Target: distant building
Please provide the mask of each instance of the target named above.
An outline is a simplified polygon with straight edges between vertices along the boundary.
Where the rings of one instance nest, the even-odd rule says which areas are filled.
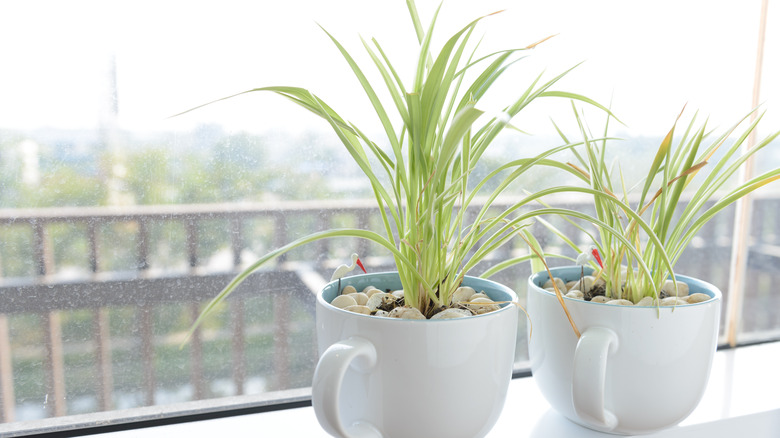
[[[21,166],[21,180],[23,184],[33,187],[39,186],[41,178],[39,157],[40,155],[40,147],[34,140],[27,139],[18,144],[18,155],[20,156]]]

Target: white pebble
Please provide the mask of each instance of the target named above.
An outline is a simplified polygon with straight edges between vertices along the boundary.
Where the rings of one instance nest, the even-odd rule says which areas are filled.
[[[454,303],[470,301],[471,297],[476,293],[474,289],[470,287],[464,286],[466,287],[459,287],[452,295],[451,302]]]
[[[395,301],[396,299],[392,294],[386,293],[378,293],[370,296],[367,301],[366,306],[372,311],[376,309],[383,304],[387,304]]]
[[[712,298],[708,295],[703,293],[695,293],[688,296],[688,303],[692,304],[707,301],[711,299]]]
[[[634,304],[632,301],[624,299],[617,299],[613,300],[607,301],[607,304],[617,305],[628,306],[633,306]]]
[[[594,284],[595,277],[591,276],[584,276],[581,280],[576,282],[572,289],[576,289],[580,290],[584,292],[590,291]]]
[[[366,306],[362,305],[352,305],[354,306],[349,306],[344,309],[345,310],[352,312],[361,314],[370,315],[371,314],[371,310]]]
[[[565,294],[565,297],[576,299],[580,299],[580,300],[584,299],[584,295],[582,291],[578,290],[572,290]]]
[[[391,293],[391,295],[399,299],[404,297],[404,291],[402,290],[396,290]]]
[[[488,295],[483,292],[479,292],[481,293],[476,293],[471,296],[469,301],[474,301],[475,299],[482,298],[492,301],[489,297]]]
[[[372,285],[369,285],[364,288],[362,292],[365,293],[366,293],[372,289],[376,289],[376,287]]]
[[[351,285],[348,285],[344,287],[341,293],[342,295],[346,295],[357,292],[355,287]]]
[[[594,297],[591,299],[591,302],[602,303],[606,303],[611,300],[610,299],[603,295],[599,295]]]
[[[404,319],[426,319],[425,317],[417,308],[405,307],[396,307],[389,313],[389,317]]]
[[[566,287],[566,285],[561,278],[553,278],[552,280],[548,280],[544,283],[543,288],[547,289],[551,288],[554,289],[553,285],[553,281],[560,291],[564,291]]]
[[[365,292],[364,292],[369,298],[373,295],[377,293],[382,293],[382,291],[376,288],[372,288]]]
[[[438,313],[431,317],[431,319],[451,319],[465,317],[470,316],[473,314],[467,310],[463,309],[453,308],[448,308]]]
[[[579,281],[570,281],[565,284],[567,290],[571,290],[578,282]]]
[[[677,292],[675,292],[675,288],[674,283],[670,280],[666,280],[662,288],[663,292],[665,292],[668,297],[672,297],[676,296],[681,297],[688,296],[689,292],[689,288],[687,284],[681,281],[677,281]]]
[[[369,297],[366,294],[361,292],[362,293],[352,293],[347,295],[349,296],[355,299],[355,300],[358,305],[365,306],[367,302]]]
[[[689,303],[681,297],[668,297],[661,300],[660,303],[661,306],[671,306],[684,305]]]
[[[389,312],[382,310],[377,310],[374,314],[374,316],[387,317],[389,316]]]
[[[654,306],[655,300],[653,297],[649,296],[644,296],[640,301],[636,303],[636,306]]]
[[[475,298],[473,297],[469,302],[468,307],[473,313],[478,315],[491,312],[499,309],[501,307],[499,305],[494,303],[491,299],[483,297],[479,297]]]
[[[347,307],[357,305],[357,301],[352,297],[348,295],[339,295],[330,303],[335,307],[343,309]]]

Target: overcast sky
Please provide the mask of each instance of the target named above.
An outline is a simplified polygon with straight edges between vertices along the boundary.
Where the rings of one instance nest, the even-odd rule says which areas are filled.
[[[5,1],[0,2],[0,128],[96,127],[105,108],[110,59],[116,59],[120,128],[139,130],[185,129],[200,123],[218,123],[230,129],[261,132],[277,128],[306,130],[323,124],[285,100],[269,95],[249,95],[172,120],[165,117],[218,97],[265,85],[295,85],[308,87],[355,123],[372,125],[369,106],[343,60],[317,24],[321,24],[371,68],[363,54],[358,36],[377,38],[406,78],[411,78],[417,47],[404,1],[321,0],[251,1]],[[488,18],[477,32],[484,35],[483,50],[525,46],[552,34],[558,35],[531,52],[531,57],[516,65],[514,76],[487,105],[498,109],[526,86],[530,78],[544,71],[547,78],[585,60],[558,88],[582,93],[609,104],[635,134],[660,135],[668,129],[683,105],[711,116],[713,123],[724,127],[750,111],[761,1],[552,1],[444,0],[437,30],[438,43],[477,16],[506,8],[504,13]],[[780,88],[780,34],[780,11],[770,9],[762,97],[769,109],[770,124],[780,127]],[[548,109],[540,106],[517,122],[530,132],[548,130]],[[427,23],[439,1],[417,0],[423,22]]]

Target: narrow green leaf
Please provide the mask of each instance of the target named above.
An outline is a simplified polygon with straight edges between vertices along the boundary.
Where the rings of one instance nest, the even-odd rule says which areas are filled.
[[[352,57],[340,43],[326,30],[322,28],[340,52],[352,70],[364,90],[380,120],[385,132],[385,134],[393,147],[399,147],[397,138],[395,134],[395,130],[380,99],[379,99],[370,83]]]
[[[665,161],[671,147],[674,132],[677,122],[682,114],[682,111],[675,121],[672,127],[663,140],[649,169],[641,195],[639,199],[639,205],[644,205],[646,197],[658,171],[661,166]]]

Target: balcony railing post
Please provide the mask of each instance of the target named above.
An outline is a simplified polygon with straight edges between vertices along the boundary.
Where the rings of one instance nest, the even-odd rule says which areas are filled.
[[[147,270],[149,267],[148,259],[149,247],[148,221],[142,218],[138,222],[137,249],[137,270],[142,271]]]
[[[89,257],[90,269],[93,274],[98,272],[100,268],[99,264],[98,255],[99,252],[98,247],[98,242],[96,221],[87,221],[87,237],[88,243]]]
[[[193,400],[203,400],[206,394],[203,367],[203,345],[200,327],[193,332],[188,343],[190,347],[190,372],[191,383],[193,387]],[[190,313],[193,323],[196,321],[200,313],[200,308],[197,302],[192,302],[190,305]]]
[[[231,316],[232,344],[232,353],[233,379],[235,387],[235,395],[243,395],[245,391],[246,373],[246,346],[245,333],[244,300],[240,298],[235,298],[228,301]]]
[[[15,413],[15,396],[13,384],[13,374],[12,361],[8,320],[6,315],[0,315],[0,423],[9,422],[14,421]]]
[[[289,387],[289,380],[290,376],[289,369],[289,294],[281,292],[273,292],[274,332],[273,340],[274,350],[273,364],[275,377],[273,385],[273,389],[284,389]]]
[[[60,312],[54,311],[42,314],[42,325],[44,332],[44,341],[46,352],[45,364],[46,372],[46,391],[44,403],[49,415],[53,417],[65,415],[67,411],[62,340]]]
[[[141,350],[141,359],[143,378],[143,382],[144,400],[145,406],[151,406],[155,404],[156,375],[155,368],[152,317],[153,308],[148,303],[144,303],[138,309],[138,313]]]
[[[233,268],[239,268],[242,263],[242,252],[244,247],[243,226],[243,222],[240,216],[230,219],[231,241],[231,245],[233,257]]]
[[[287,238],[287,218],[284,213],[279,213],[274,216],[274,228],[273,245],[278,248],[288,243]],[[277,259],[277,263],[281,264],[287,260],[287,254],[281,254]]]
[[[36,274],[41,277],[44,277],[53,272],[53,255],[51,251],[51,246],[49,243],[45,225],[42,221],[37,220],[32,222],[33,230],[33,243],[34,255],[37,265],[37,270]]]
[[[60,312],[56,311],[49,311],[41,315],[42,323],[41,325],[44,331],[44,344],[46,352],[44,364],[45,372],[45,383],[46,391],[44,404],[50,416],[61,416],[66,414],[66,395],[64,373],[64,361],[62,341]],[[53,255],[46,230],[45,223],[35,219],[32,223],[33,231],[33,245],[37,266],[38,277],[45,278],[54,271]]]
[[[198,240],[199,236],[198,221],[194,218],[190,218],[186,223],[187,248],[189,268],[195,268],[199,265],[198,254]]]
[[[95,347],[95,369],[96,373],[95,388],[99,410],[106,411],[113,409],[113,383],[112,354],[109,325],[109,309],[100,307],[93,310],[93,323],[92,328]],[[100,268],[99,253],[99,242],[97,221],[87,221],[87,234],[90,269],[93,275],[97,274]]]
[[[233,375],[233,379],[236,395],[243,395],[245,391],[246,372],[245,353],[245,330],[244,307],[244,300],[240,298],[235,298],[228,301],[228,304],[231,317],[231,348]],[[234,269],[239,269],[242,263],[242,252],[244,247],[243,224],[241,216],[237,216],[230,221],[231,231],[231,242],[233,254],[233,265]]]
[[[98,308],[93,311],[93,330],[95,342],[95,354],[96,358],[95,362],[97,375],[96,384],[96,392],[98,401],[98,405],[101,410],[106,411],[113,409],[113,383],[112,354],[109,325],[109,311],[105,308]]]

